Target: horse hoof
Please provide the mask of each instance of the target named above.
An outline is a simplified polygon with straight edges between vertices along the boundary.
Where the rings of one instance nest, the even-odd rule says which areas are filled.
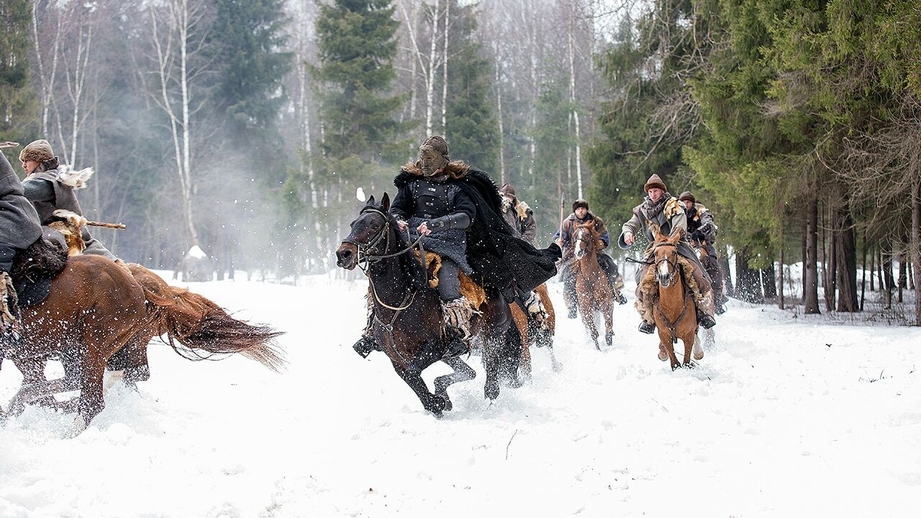
[[[659,360],[664,362],[668,360],[668,356],[667,352],[662,344],[660,344],[659,349],[658,356],[657,356]]]

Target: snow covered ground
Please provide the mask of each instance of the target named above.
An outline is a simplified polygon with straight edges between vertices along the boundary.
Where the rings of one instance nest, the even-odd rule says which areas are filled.
[[[483,398],[483,372],[477,356],[471,359],[480,376],[450,389],[455,409],[440,420],[427,413],[379,352],[364,361],[349,348],[363,325],[365,281],[350,282],[319,276],[295,286],[239,281],[190,284],[191,288],[246,319],[269,324],[287,333],[279,340],[291,364],[279,375],[239,356],[216,362],[190,362],[157,341],[150,346],[151,377],[136,393],[116,384],[106,394],[106,408],[78,438],[61,439],[73,417],[34,407],[0,427],[0,517],[138,518],[425,517],[499,516],[670,517],[917,516],[921,478],[921,328],[868,325],[732,301],[716,327],[717,341],[696,369],[673,372],[656,358],[656,338],[636,332],[637,316],[631,304],[615,307],[615,346],[607,351],[595,352],[579,320],[565,319],[559,283],[551,283],[551,295],[560,315],[555,349],[564,369],[553,373],[546,350],[534,349],[534,382],[519,389],[506,388],[492,405]],[[9,361],[0,370],[0,404],[6,405],[22,378]],[[425,373],[428,381],[448,370],[440,364]]]

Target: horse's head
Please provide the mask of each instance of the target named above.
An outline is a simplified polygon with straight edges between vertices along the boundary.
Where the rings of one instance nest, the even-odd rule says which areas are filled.
[[[661,236],[657,237],[653,245],[652,251],[655,271],[656,276],[660,286],[666,288],[672,285],[675,281],[678,270],[678,243],[680,239],[680,235],[673,236]]]
[[[600,238],[592,220],[578,225],[574,231],[573,236],[573,248],[575,260],[580,260],[590,254],[596,253],[599,248],[598,243]]]
[[[336,252],[338,266],[348,270],[355,268],[362,256],[378,254],[384,254],[391,241],[391,223],[394,223],[393,217],[389,215],[390,202],[388,194],[384,193],[380,205],[375,202],[374,196],[370,197],[357,218],[350,225],[351,230],[349,234],[341,243]]]

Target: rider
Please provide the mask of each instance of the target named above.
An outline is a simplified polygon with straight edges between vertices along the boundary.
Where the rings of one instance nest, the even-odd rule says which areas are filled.
[[[697,203],[694,195],[690,191],[685,191],[679,195],[679,200],[683,203],[687,221],[687,233],[690,237],[691,244],[696,248],[703,247],[706,251],[706,256],[701,261],[711,280],[711,286],[713,290],[717,316],[723,314],[726,310],[724,305],[726,301],[723,286],[723,276],[714,244],[717,234],[718,228],[714,222],[712,214],[702,203]]]
[[[502,217],[511,228],[514,235],[533,245],[535,244],[536,230],[536,223],[532,210],[525,202],[518,200],[513,186],[506,182],[498,191],[502,197],[501,212]],[[532,291],[522,297],[527,312],[539,322],[544,321],[549,316],[540,299],[533,290]]]
[[[580,198],[575,201],[572,206],[573,212],[562,223],[560,229],[553,235],[553,240],[559,244],[563,250],[561,278],[564,284],[564,301],[568,310],[568,318],[573,319],[577,317],[577,295],[575,285],[576,281],[575,276],[571,274],[571,267],[574,257],[574,249],[573,234],[575,227],[592,220],[605,248],[609,245],[610,238],[602,219],[590,213],[588,202]],[[620,304],[625,304],[628,299],[619,291],[623,286],[623,280],[613,259],[600,249],[596,256],[599,264],[607,276],[612,289],[614,299]]]
[[[692,264],[694,282],[688,282],[691,286],[696,288],[695,299],[698,323],[706,329],[714,327],[712,292],[709,279],[696,254],[690,246],[687,235],[687,218],[679,201],[668,193],[665,184],[657,174],[652,174],[644,186],[647,195],[642,203],[633,209],[633,217],[622,226],[622,232],[619,238],[619,246],[625,250],[635,243],[635,234],[643,233],[650,242],[650,246],[647,250],[647,258],[652,249],[652,244],[657,236],[681,233],[681,238],[678,245],[678,253]],[[650,335],[655,330],[653,297],[643,297],[641,280],[650,272],[649,264],[645,264],[637,271],[636,307],[642,319],[639,330]]]
[[[23,195],[23,187],[11,164],[4,153],[0,152],[0,365],[7,347],[15,345],[18,341],[21,324],[17,302],[17,295],[10,275],[16,251],[24,250],[42,237],[42,231],[35,208]]]
[[[556,245],[540,250],[516,236],[499,214],[501,201],[497,188],[487,174],[471,167],[462,161],[450,159],[445,138],[436,135],[425,140],[420,147],[418,160],[403,166],[393,183],[399,190],[390,206],[390,212],[413,242],[421,236],[423,248],[441,255],[437,289],[441,299],[447,342],[447,356],[456,356],[469,351],[471,304],[460,292],[458,272],[463,271],[489,291],[500,295],[507,301],[515,300],[519,293],[526,293],[556,274],[555,262],[561,253]],[[352,346],[362,357],[381,347],[371,337],[371,311],[369,302],[369,319],[361,339]]]
[[[54,155],[51,145],[45,140],[35,140],[22,149],[19,157],[26,175],[22,183],[25,196],[32,202],[39,215],[41,224],[46,226],[58,219],[53,214],[56,209],[67,210],[83,216],[74,190],[85,186],[85,177],[67,174],[60,169],[58,157]],[[84,225],[80,231],[85,245],[84,254],[102,255],[116,262],[116,257],[98,241],[92,237]]]

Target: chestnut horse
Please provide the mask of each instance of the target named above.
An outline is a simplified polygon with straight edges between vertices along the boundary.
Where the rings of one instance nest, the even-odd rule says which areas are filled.
[[[545,322],[541,324],[534,319],[529,317],[518,303],[510,304],[511,314],[520,339],[520,347],[517,378],[520,384],[531,380],[532,368],[530,347],[532,344],[539,348],[544,347],[548,349],[553,370],[558,372],[563,366],[557,361],[553,348],[553,340],[555,333],[555,313],[546,284],[542,284],[533,290],[535,292],[548,315]]]
[[[571,274],[576,276],[576,289],[579,311],[583,324],[588,331],[596,349],[600,350],[598,339],[599,333],[596,320],[596,312],[600,312],[604,318],[605,326],[605,344],[612,347],[613,337],[613,293],[607,276],[599,264],[597,255],[602,247],[602,241],[593,221],[589,221],[576,227],[573,234],[574,257],[571,267]]]
[[[451,384],[475,378],[476,372],[460,357],[443,358],[446,347],[442,331],[443,321],[441,302],[436,290],[429,285],[429,272],[414,255],[415,247],[409,243],[394,217],[389,214],[390,200],[385,192],[379,206],[372,195],[351,225],[351,231],[336,250],[337,265],[347,270],[360,266],[368,278],[372,303],[372,337],[390,360],[395,371],[414,392],[426,410],[440,417],[453,406],[446,390]],[[512,321],[508,303],[499,295],[491,295],[479,306],[471,321],[473,337],[481,345],[486,375],[485,396],[492,400],[499,395],[499,350],[505,347],[506,332]],[[430,392],[420,373],[439,360],[446,364],[455,372],[434,378],[434,393]]]
[[[660,360],[669,360],[673,370],[680,366],[691,367],[692,349],[694,359],[699,360],[704,357],[697,335],[698,326],[696,308],[693,292],[685,280],[685,275],[691,276],[689,269],[694,267],[679,255],[678,246],[681,236],[677,234],[673,236],[658,236],[652,246],[650,263],[654,282],[658,284],[657,297],[654,306],[655,321],[660,342]],[[676,356],[674,345],[680,339],[684,345],[683,362],[679,362]]]
[[[23,385],[10,402],[9,412],[13,415],[23,412],[25,405],[34,402],[77,411],[71,435],[79,434],[103,408],[103,376],[107,361],[122,348],[128,348],[128,365],[137,368],[138,379],[146,379],[146,346],[153,336],[162,335],[179,354],[189,359],[206,359],[216,355],[239,353],[277,371],[285,364],[273,341],[281,333],[264,326],[251,325],[235,319],[203,297],[172,287],[165,296],[142,285],[128,269],[102,256],[79,255],[68,258],[66,268],[52,280],[50,295],[40,303],[22,310],[22,341],[9,355],[23,376]],[[45,364],[51,359],[60,359],[65,371],[64,378],[48,381],[44,377]],[[79,398],[57,403],[52,394],[80,390]],[[135,271],[156,275],[134,264]]]

